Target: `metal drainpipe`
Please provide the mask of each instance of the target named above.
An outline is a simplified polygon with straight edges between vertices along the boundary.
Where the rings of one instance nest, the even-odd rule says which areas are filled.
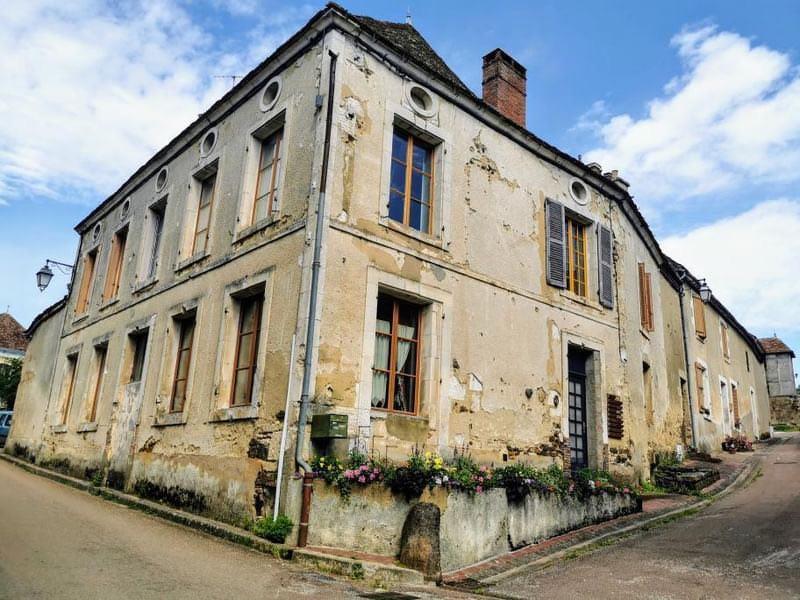
[[[695,417],[693,409],[694,401],[692,392],[693,388],[690,377],[693,372],[689,363],[689,356],[685,314],[684,310],[685,278],[685,274],[681,273],[680,278],[681,281],[679,295],[679,304],[681,316],[682,334],[683,345],[686,370],[688,408],[690,417],[692,440],[692,447],[697,448],[697,435]]]
[[[316,318],[318,298],[319,278],[321,263],[322,237],[324,221],[327,179],[333,111],[334,106],[335,74],[337,55],[329,50],[330,57],[327,106],[323,153],[315,232],[309,307],[302,386],[295,451],[295,463],[304,471],[301,513],[298,536],[298,547],[304,547],[307,542],[313,475],[310,466],[303,456],[303,447],[308,416],[314,344],[316,332]]]

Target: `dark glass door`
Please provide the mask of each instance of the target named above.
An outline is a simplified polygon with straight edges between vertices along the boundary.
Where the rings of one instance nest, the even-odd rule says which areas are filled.
[[[569,442],[571,458],[571,467],[573,471],[588,467],[586,413],[586,385],[585,360],[575,360],[570,355],[569,366],[568,391],[568,406]]]

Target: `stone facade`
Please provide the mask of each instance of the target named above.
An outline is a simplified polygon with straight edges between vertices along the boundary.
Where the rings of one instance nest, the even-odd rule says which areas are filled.
[[[769,422],[762,352],[718,301],[706,303],[707,321],[729,323],[730,358],[725,360],[713,326],[703,343],[689,338],[691,283],[662,252],[620,179],[553,149],[471,93],[410,26],[377,22],[330,5],[144,166],[76,227],[81,239],[73,290],[64,308],[36,329],[25,368],[36,374],[23,382],[24,412],[16,420],[9,446],[26,444],[39,460],[84,476],[101,473],[108,483],[237,523],[269,509],[277,486],[284,490],[283,509],[297,516],[299,489],[290,455],[295,446],[301,385],[305,369],[311,378],[311,413],[348,416],[348,440],[332,447],[340,452],[352,445],[399,460],[418,448],[449,455],[462,450],[483,463],[525,462],[606,468],[631,479],[646,478],[659,454],[673,453],[678,445],[714,445],[726,430],[716,388],[711,389],[711,414],[704,420],[693,397],[693,365],[702,359],[715,383],[720,376],[743,391],[742,430],[757,435]],[[432,180],[423,199],[407,192],[400,216],[393,164],[403,164],[407,187]],[[313,349],[305,345],[317,244],[321,247]],[[400,374],[389,368],[394,396],[377,392],[388,355],[402,363]],[[328,442],[300,439],[301,456],[330,449]],[[282,446],[289,463],[282,482],[275,481]],[[334,96],[330,122],[325,112],[330,83]],[[423,154],[397,154],[403,142]],[[323,166],[327,167],[326,194],[320,194]],[[288,436],[281,446],[283,419],[288,419]],[[388,346],[375,339],[394,331]],[[427,227],[420,211],[429,205]]]

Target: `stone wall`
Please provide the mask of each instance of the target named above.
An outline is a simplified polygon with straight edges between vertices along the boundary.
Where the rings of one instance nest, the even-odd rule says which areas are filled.
[[[800,397],[796,396],[784,396],[780,397],[774,397],[770,399],[771,415],[771,424],[779,424],[777,423],[792,425],[795,427],[800,427]]]
[[[474,495],[437,489],[425,491],[419,501],[435,504],[441,511],[440,541],[441,553],[441,570],[445,572],[456,570],[517,548],[593,523],[611,519],[640,510],[637,499],[629,495],[603,493],[580,500],[575,497],[563,498],[555,494],[530,493],[522,503],[509,503],[504,489],[494,489]],[[387,488],[376,486],[353,490],[349,500],[342,499],[336,488],[317,480],[315,484],[309,524],[309,544],[342,548],[395,557],[399,556],[403,525],[415,501],[410,503],[394,495]]]

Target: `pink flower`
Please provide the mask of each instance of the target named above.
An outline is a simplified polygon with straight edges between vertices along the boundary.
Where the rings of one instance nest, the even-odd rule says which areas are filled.
[[[380,472],[380,470],[376,467],[374,468],[373,469],[373,474],[377,476]]]
[[[362,483],[366,483],[366,479],[365,476],[362,475],[358,477],[358,482],[364,484]]]
[[[476,492],[478,493],[482,493],[483,489],[482,486],[478,485],[476,488]]]
[[[627,487],[626,486],[623,490],[623,491],[625,494],[629,494],[630,493],[630,489]]]
[[[481,483],[485,482],[484,481],[484,478],[481,476],[478,477],[478,482]]]

